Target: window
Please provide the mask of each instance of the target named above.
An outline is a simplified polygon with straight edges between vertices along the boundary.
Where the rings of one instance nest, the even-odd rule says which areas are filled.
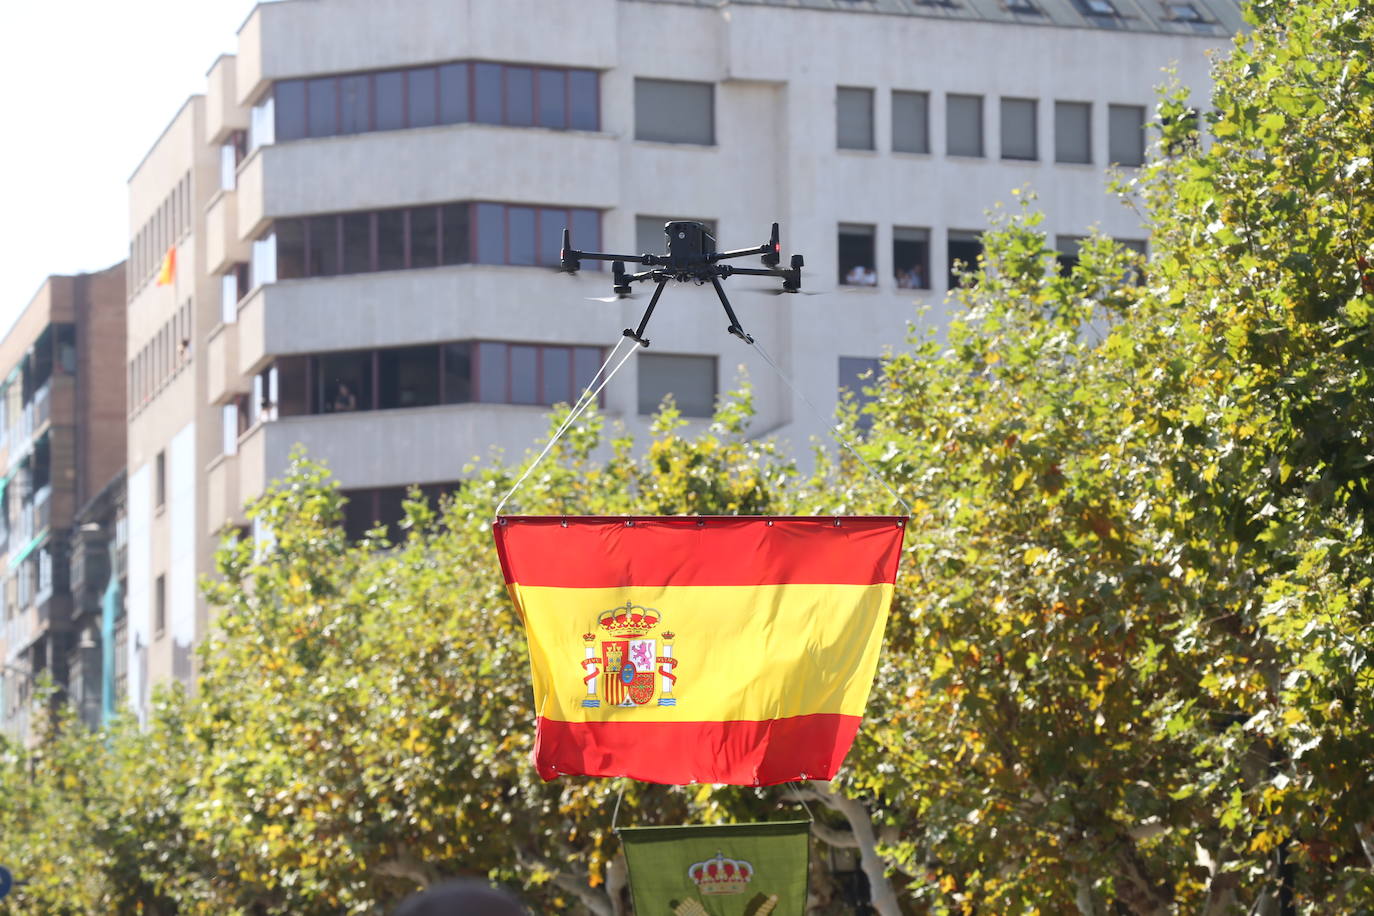
[[[838,284],[854,286],[877,286],[875,239],[875,229],[872,225],[840,224],[838,232]]]
[[[716,358],[712,356],[700,356],[645,353],[638,358],[638,412],[643,415],[656,413],[665,398],[671,395],[678,410],[686,417],[711,417],[714,412],[716,393]]]
[[[1166,2],[1164,6],[1170,18],[1176,21],[1192,23],[1201,23],[1205,21],[1204,17],[1200,11],[1193,3],[1185,2]]]
[[[911,91],[892,91],[892,138],[893,150],[899,152],[926,154],[930,153],[928,123],[928,93]]]
[[[275,235],[269,232],[266,237],[254,241],[250,255],[251,260],[250,267],[251,285],[254,287],[276,282],[276,244]]]
[[[1120,166],[1138,166],[1144,163],[1145,123],[1145,110],[1143,106],[1120,105],[1108,105],[1109,161]]]
[[[419,127],[427,127],[438,123],[439,75],[440,70],[435,68],[419,68],[405,71],[404,75],[406,91],[406,116],[402,126]],[[462,92],[462,100],[466,102],[466,92]]]
[[[472,401],[472,345],[465,342],[441,345],[441,358],[443,366],[443,403],[448,404],[466,403]]]
[[[893,265],[895,284],[898,289],[929,289],[929,230],[924,228],[915,228],[893,227]]]
[[[593,347],[523,344],[484,341],[475,345],[476,365],[469,376],[476,384],[475,400],[488,403],[526,404],[548,406],[561,402],[570,403],[591,383],[602,360],[600,348]]]
[[[1002,159],[1023,160],[1034,160],[1038,159],[1037,134],[1037,102],[1033,99],[1001,98],[1001,155]]]
[[[165,451],[158,451],[155,460],[155,477],[154,486],[155,508],[162,508],[166,501],[166,468]]]
[[[542,67],[537,73],[529,67],[486,62],[457,62],[436,66],[278,81],[267,99],[265,111],[254,110],[254,148],[261,143],[357,133],[470,122],[515,126],[540,126],[558,129],[599,130],[599,80],[596,71]]]
[[[946,114],[947,154],[953,156],[983,157],[983,148],[982,97],[974,95],[963,95],[949,94],[947,98]]]
[[[472,67],[473,98],[474,102],[473,120],[478,123],[491,124],[501,124],[503,116],[502,81],[502,69],[500,65],[489,63],[474,63]]]
[[[237,454],[237,447],[239,431],[238,403],[224,404],[221,409],[222,418],[222,455],[231,456]]]
[[[426,346],[381,350],[378,361],[378,377],[379,409],[389,409],[437,405],[440,401],[440,348],[432,346]]]
[[[1099,16],[1107,16],[1114,17],[1118,15],[1118,11],[1110,0],[1079,0],[1081,10],[1088,15]]]
[[[1055,139],[1056,163],[1088,163],[1092,162],[1091,151],[1091,104],[1084,102],[1055,101]]]
[[[1084,237],[1076,236],[1056,235],[1055,240],[1056,256],[1059,272],[1063,275],[1069,275],[1079,262],[1079,250]]]
[[[247,150],[252,151],[262,146],[274,143],[276,135],[276,100],[273,94],[269,93],[251,109],[250,122],[247,139]],[[297,110],[293,114],[293,123],[298,126],[304,125],[304,103],[303,86],[297,83],[299,101]]]
[[[377,73],[374,79],[375,90],[374,105],[376,130],[391,130],[403,128],[407,123],[407,111],[404,94],[406,78],[406,74],[401,71]]]
[[[276,239],[276,280],[292,279],[305,276],[305,230],[304,221],[297,219],[278,220],[274,227],[274,232]]]
[[[838,87],[836,100],[837,122],[837,147],[841,149],[875,150],[874,131],[873,89]]]
[[[55,367],[60,372],[70,375],[76,373],[76,330],[75,325],[63,322],[53,324],[54,329]]]
[[[154,634],[157,638],[165,635],[166,625],[167,598],[166,593],[166,575],[160,575],[155,579],[154,600]]]
[[[868,389],[873,387],[882,370],[882,363],[878,358],[840,356],[838,360],[838,389],[842,394],[847,392],[853,396],[854,402],[860,409],[877,399]],[[873,416],[860,412],[857,425],[861,431],[866,431],[873,425]]]
[[[487,203],[446,205],[327,215],[277,221],[267,241],[275,238],[273,250],[259,253],[265,270],[269,254],[275,254],[277,280],[297,276],[312,277],[459,264],[476,263],[556,266],[564,227],[570,228],[578,245],[592,250],[600,246],[600,213],[594,210],[553,207],[530,207]],[[476,238],[471,231],[475,222]]]
[[[677,217],[649,216],[637,215],[635,221],[635,254],[649,253],[660,254],[667,252],[667,240],[664,229],[666,222],[685,218]],[[696,219],[704,224],[710,234],[714,237],[716,233],[716,221],[708,219]],[[695,219],[688,216],[684,219]]]
[[[949,270],[948,281],[948,289],[956,289],[960,284],[960,270],[971,271],[978,269],[978,262],[983,250],[980,233],[974,231],[950,230],[947,239],[947,253]]]
[[[635,78],[635,139],[661,142],[711,145],[715,144],[713,99],[714,85],[707,83]]]
[[[315,390],[318,394],[318,413],[341,413],[373,409],[373,351],[355,351],[324,355],[316,358],[316,381]]]

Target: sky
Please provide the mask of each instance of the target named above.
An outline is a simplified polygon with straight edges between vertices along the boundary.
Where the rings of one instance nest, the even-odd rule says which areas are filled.
[[[237,30],[252,10],[256,0],[29,0],[6,4],[3,48],[0,52],[0,108],[6,122],[0,164],[0,329],[7,329],[49,275],[101,270],[125,258],[128,244],[127,179],[189,95],[205,92],[206,73],[219,54],[235,52]]]

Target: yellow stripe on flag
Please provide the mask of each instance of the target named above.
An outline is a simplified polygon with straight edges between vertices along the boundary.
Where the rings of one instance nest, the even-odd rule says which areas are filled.
[[[567,722],[632,721],[683,722],[772,719],[823,713],[862,716],[876,668],[886,617],[893,594],[893,585],[792,584],[737,586],[666,586],[589,588],[511,585],[510,590],[527,625],[538,716]],[[664,656],[665,633],[671,633],[674,681],[669,694],[656,682],[655,697],[671,696],[673,704],[622,710],[606,702],[604,671],[591,685],[584,681],[587,658],[604,659],[606,644],[621,637],[597,622],[602,613],[628,604],[657,611],[661,619],[635,638],[654,640],[653,656]],[[661,679],[662,665],[654,664],[655,677]]]

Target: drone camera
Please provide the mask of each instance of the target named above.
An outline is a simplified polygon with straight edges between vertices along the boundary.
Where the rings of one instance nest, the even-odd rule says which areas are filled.
[[[673,221],[665,224],[668,247],[667,253],[676,263],[685,264],[699,262],[708,255],[715,253],[715,239],[703,223],[696,221]]]

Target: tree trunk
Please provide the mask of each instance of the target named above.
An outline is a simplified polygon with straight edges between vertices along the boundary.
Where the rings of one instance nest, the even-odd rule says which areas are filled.
[[[1371,868],[1374,868],[1374,833],[1368,825],[1362,824],[1357,824],[1355,829],[1362,849],[1368,861]]]
[[[613,916],[627,916],[629,911],[625,904],[625,891],[628,886],[628,867],[624,857],[623,849],[607,862],[605,873],[605,889],[611,905]]]
[[[901,916],[901,910],[894,890],[886,875],[886,862],[877,852],[877,837],[872,819],[866,807],[860,802],[835,792],[825,783],[811,780],[806,794],[845,817],[853,834],[854,845],[859,849],[861,867],[869,883],[870,903],[879,916]]]
[[[1107,916],[1106,904],[1096,890],[1091,879],[1086,874],[1079,874],[1074,877],[1075,885],[1075,903],[1080,916]]]

